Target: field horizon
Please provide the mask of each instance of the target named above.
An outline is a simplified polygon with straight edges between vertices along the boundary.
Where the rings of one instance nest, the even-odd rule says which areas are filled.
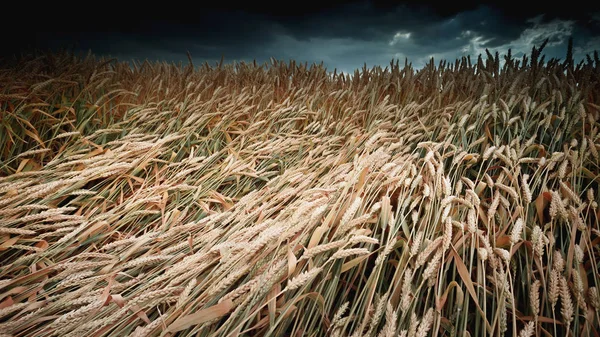
[[[542,52],[547,41],[522,58],[496,54],[427,64],[420,70],[393,60],[388,67],[364,67],[349,74],[329,71],[321,64],[288,62],[215,64],[140,62],[136,64],[69,53],[43,53],[15,58],[0,67],[0,336],[404,336],[596,336],[600,334],[600,192],[600,60],[597,52],[575,64],[570,47],[564,60],[546,59]]]

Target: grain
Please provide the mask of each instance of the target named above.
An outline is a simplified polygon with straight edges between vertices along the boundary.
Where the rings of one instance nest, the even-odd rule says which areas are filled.
[[[415,336],[418,337],[425,337],[429,334],[428,333],[432,326],[434,317],[433,308],[429,308],[423,317],[419,325]]]
[[[17,58],[0,72],[1,100],[10,119],[27,117],[26,130],[14,124],[0,140],[0,195],[0,246],[2,301],[0,332],[17,336],[162,335],[171,323],[197,313],[210,313],[208,320],[172,334],[187,336],[279,335],[386,336],[459,335],[574,335],[589,332],[598,316],[598,274],[589,271],[598,261],[597,191],[600,106],[596,54],[575,66],[575,60],[544,60],[538,45],[526,59],[489,53],[474,62],[467,58],[415,68],[409,63],[333,74],[323,66],[273,60],[263,65],[244,62],[180,66],[148,62],[135,64],[55,53]]]
[[[537,320],[537,318],[540,312],[540,286],[541,284],[539,280],[535,280],[532,284],[530,290],[530,304],[534,318]]]
[[[522,329],[519,334],[519,337],[530,337],[534,335],[535,331],[535,324],[533,321],[529,321],[531,322],[526,323],[524,327]]]
[[[285,289],[287,291],[291,291],[300,288],[311,280],[322,271],[322,268],[318,267],[320,268],[315,268],[309,271],[306,271],[297,276],[289,281]]]
[[[561,313],[567,330],[569,330],[569,326],[573,320],[574,308],[568,284],[566,279],[563,276],[560,280],[560,289],[561,309]]]

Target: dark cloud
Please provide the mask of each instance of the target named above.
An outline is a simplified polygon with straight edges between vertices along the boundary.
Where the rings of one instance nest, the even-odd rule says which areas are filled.
[[[300,62],[323,62],[329,67],[349,71],[364,65],[387,65],[393,59],[408,60],[418,67],[426,63],[429,58],[453,60],[458,57],[469,54],[475,57],[487,48],[493,52],[505,53],[510,47],[515,55],[529,53],[533,45],[539,45],[547,38],[549,42],[545,51],[548,57],[563,57],[566,51],[566,42],[571,35],[575,41],[575,56],[581,57],[597,48],[600,42],[600,10],[597,5],[578,6],[574,3],[568,7],[545,6],[542,10],[515,7],[513,3],[449,2],[441,5],[433,2],[409,1],[400,3],[380,1],[356,1],[352,2],[302,2],[301,6],[294,3],[278,6],[250,3],[233,9],[217,2],[199,9],[186,4],[150,5],[142,9],[115,2],[109,2],[85,12],[43,4],[31,11],[26,23],[8,23],[7,27],[27,27],[29,31],[14,29],[4,29],[0,36],[12,48],[4,50],[4,54],[40,48],[68,47],[78,51],[92,50],[95,54],[116,57],[125,60],[130,58],[186,62],[188,50],[196,63],[214,62],[224,56],[227,61],[239,60],[264,62],[273,57],[279,59],[294,59]]]

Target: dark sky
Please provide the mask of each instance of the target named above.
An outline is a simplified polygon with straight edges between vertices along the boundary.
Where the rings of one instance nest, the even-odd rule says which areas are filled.
[[[580,58],[600,47],[600,5],[566,0],[555,6],[548,2],[532,10],[529,1],[526,9],[513,2],[496,2],[443,1],[442,5],[429,1],[384,2],[378,1],[331,2],[325,1],[280,1],[277,5],[250,3],[234,7],[229,1],[217,0],[207,6],[201,1],[189,3],[163,1],[156,5],[147,2],[134,5],[121,1],[99,1],[64,5],[50,0],[41,5],[22,0],[15,3],[18,8],[3,11],[0,32],[2,55],[27,52],[35,48],[72,48],[77,51],[92,51],[95,55],[116,57],[123,61],[133,59],[187,62],[187,50],[197,65],[207,61],[212,64],[224,56],[226,62],[255,60],[261,63],[272,57],[282,60],[294,59],[300,62],[323,62],[331,70],[351,71],[362,66],[387,65],[393,59],[399,59],[403,64],[405,56],[418,69],[430,58],[453,60],[467,54],[475,57],[486,49],[503,54],[510,48],[515,56],[530,52],[533,45],[549,39],[545,52],[548,57],[565,58],[568,37],[574,37],[575,57]]]

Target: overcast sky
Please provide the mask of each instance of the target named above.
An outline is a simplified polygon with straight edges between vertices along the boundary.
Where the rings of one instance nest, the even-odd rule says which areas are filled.
[[[400,2],[312,2],[280,1],[278,6],[249,4],[242,7],[212,5],[203,8],[166,1],[159,5],[129,6],[121,2],[96,2],[96,8],[61,7],[49,1],[44,6],[22,1],[29,14],[24,16],[20,13],[9,14],[0,35],[4,41],[3,56],[15,52],[26,52],[32,48],[73,48],[77,51],[90,51],[101,56],[112,56],[124,61],[129,59],[187,62],[186,50],[190,52],[196,65],[207,61],[212,65],[223,56],[226,62],[255,60],[261,64],[271,57],[281,60],[294,59],[299,62],[323,63],[331,70],[352,71],[363,66],[386,65],[393,59],[399,59],[402,65],[405,58],[419,69],[431,57],[452,61],[465,55],[485,54],[485,49],[503,54],[510,48],[515,56],[531,52],[531,48],[548,38],[549,42],[544,50],[547,57],[565,58],[568,37],[574,37],[575,57],[580,58],[600,47],[600,9],[598,5],[579,4],[573,1],[562,2],[560,7],[547,3],[536,10],[519,8],[513,2],[474,4],[463,1],[448,1],[442,6],[429,2],[418,1]]]

